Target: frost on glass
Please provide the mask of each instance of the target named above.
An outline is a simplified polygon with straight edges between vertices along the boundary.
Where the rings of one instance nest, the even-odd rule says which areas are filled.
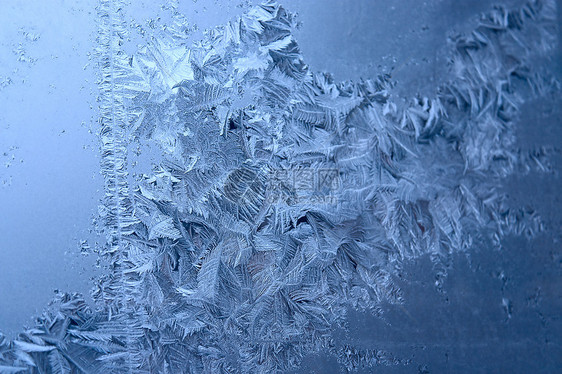
[[[408,363],[386,351],[341,345],[330,333],[337,326],[345,327],[347,308],[382,314],[381,303],[403,303],[403,294],[393,279],[405,262],[427,254],[432,260],[436,288],[440,290],[452,254],[475,246],[498,245],[507,233],[532,236],[542,229],[541,219],[531,210],[510,207],[497,187],[509,175],[547,168],[548,148],[525,153],[515,147],[514,122],[526,97],[554,95],[560,88],[548,71],[535,71],[532,60],[549,54],[555,43],[555,2],[535,0],[514,11],[499,7],[482,16],[478,27],[469,34],[451,36],[449,80],[431,97],[414,96],[406,103],[392,95],[393,77],[385,75],[357,82],[335,83],[329,74],[310,72],[293,37],[297,18],[278,4],[266,2],[223,26],[208,31],[202,40],[188,44],[186,21],[171,3],[171,23],[151,30],[145,45],[131,56],[122,49],[130,31],[124,19],[125,4],[118,0],[103,0],[99,6],[100,132],[106,195],[98,217],[108,242],[99,254],[109,265],[93,291],[98,306],[92,310],[78,294],[60,294],[34,327],[20,334],[14,341],[0,340],[0,373],[25,372],[270,373],[298,366],[304,355],[319,351],[335,356],[345,370]],[[135,149],[156,148],[153,166],[136,176]]]

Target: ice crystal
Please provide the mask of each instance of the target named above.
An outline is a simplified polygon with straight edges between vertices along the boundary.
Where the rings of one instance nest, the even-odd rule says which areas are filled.
[[[111,264],[93,292],[101,308],[91,311],[79,295],[60,294],[52,311],[12,342],[0,341],[0,372],[49,372],[270,373],[295,367],[307,353],[332,349],[331,327],[344,323],[348,307],[379,313],[381,302],[402,303],[403,295],[392,279],[405,261],[427,254],[434,261],[437,288],[445,275],[450,255],[482,242],[499,241],[506,232],[533,234],[541,229],[540,220],[532,210],[512,210],[495,187],[508,175],[535,166],[544,168],[544,151],[523,155],[514,146],[514,121],[526,96],[548,94],[559,87],[546,73],[533,71],[532,57],[549,53],[553,45],[554,1],[533,1],[513,12],[500,7],[485,15],[472,33],[451,38],[451,79],[432,97],[415,97],[406,105],[393,97],[391,76],[336,84],[328,74],[313,73],[303,60],[293,33],[297,23],[293,14],[271,1],[251,9],[247,14],[206,33],[204,39],[190,46],[178,42],[183,20],[178,16],[130,57],[121,49],[128,32],[120,0],[102,0],[99,7],[100,129],[106,196],[100,212],[108,242],[101,255]],[[334,354],[347,370],[401,362],[385,352],[345,346]],[[127,152],[137,144],[150,144],[162,150],[151,172],[130,185]]]

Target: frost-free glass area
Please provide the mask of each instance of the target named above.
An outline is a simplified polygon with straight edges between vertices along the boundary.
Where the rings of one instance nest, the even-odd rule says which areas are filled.
[[[552,0],[522,1],[362,1],[154,1],[44,2],[39,4],[10,0],[0,5],[0,154],[1,159],[0,332],[0,372],[226,372],[464,372],[469,371],[553,372],[559,369],[560,233],[560,49],[559,4]]]
[[[90,234],[91,224],[103,187],[99,174],[98,144],[95,135],[95,74],[87,56],[92,52],[92,37],[97,29],[91,2],[81,1],[72,4],[61,1],[39,2],[14,1],[8,0],[0,5],[1,30],[0,35],[0,152],[1,161],[0,182],[1,220],[0,235],[0,330],[12,336],[21,331],[24,325],[30,325],[33,316],[40,314],[54,296],[53,290],[78,291],[87,294],[91,284],[90,277],[94,275],[91,261],[80,256],[80,240],[88,240],[93,245],[96,238]]]

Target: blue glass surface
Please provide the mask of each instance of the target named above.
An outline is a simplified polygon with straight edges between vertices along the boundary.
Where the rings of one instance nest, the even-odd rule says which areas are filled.
[[[217,1],[47,1],[38,3],[10,0],[0,5],[0,204],[0,345],[0,373],[66,373],[133,372],[146,373],[533,372],[553,373],[562,369],[560,309],[560,107],[560,4],[553,0],[453,1]]]

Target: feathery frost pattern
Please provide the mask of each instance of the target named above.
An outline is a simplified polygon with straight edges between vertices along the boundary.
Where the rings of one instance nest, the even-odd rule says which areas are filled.
[[[125,5],[119,0],[102,0],[99,7],[100,133],[106,196],[100,212],[108,242],[101,255],[111,264],[93,292],[99,307],[92,311],[79,295],[60,294],[50,311],[14,341],[0,340],[0,373],[34,372],[73,373],[271,373],[297,366],[307,353],[322,351],[332,353],[346,370],[401,363],[388,352],[337,345],[329,333],[334,326],[344,325],[348,307],[379,314],[381,302],[402,303],[403,295],[392,279],[404,262],[428,254],[435,265],[435,286],[440,288],[451,253],[493,241],[497,245],[507,232],[532,236],[543,228],[535,212],[510,208],[496,188],[506,176],[545,164],[546,151],[523,156],[514,146],[514,122],[525,97],[550,95],[560,87],[546,72],[533,70],[532,59],[547,55],[555,44],[555,1],[533,1],[512,12],[500,7],[483,16],[473,33],[452,38],[450,80],[431,97],[415,97],[407,105],[393,98],[391,76],[336,84],[329,75],[311,72],[303,60],[294,36],[295,16],[271,1],[250,9],[246,15],[207,32],[203,40],[188,46],[181,37],[182,17],[177,12],[172,24],[160,31],[132,57],[120,48],[128,32],[122,14]],[[162,151],[151,172],[129,186],[127,149],[149,143]]]

